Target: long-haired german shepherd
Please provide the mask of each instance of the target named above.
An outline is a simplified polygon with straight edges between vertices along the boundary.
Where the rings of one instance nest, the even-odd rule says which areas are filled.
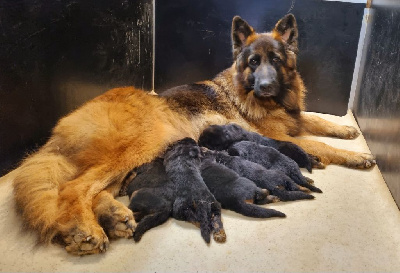
[[[371,155],[336,149],[319,142],[294,137],[304,133],[349,139],[357,137],[359,133],[353,127],[337,125],[317,117],[303,114],[305,89],[301,78],[296,70],[296,61],[298,32],[295,17],[291,13],[280,20],[270,33],[256,33],[250,25],[239,17],[234,17],[232,25],[233,65],[219,74],[212,80],[172,88],[157,97],[131,87],[113,89],[87,103],[59,121],[47,143],[35,153],[26,158],[17,170],[14,185],[15,200],[27,226],[37,231],[41,241],[48,242],[59,238],[66,246],[66,250],[79,255],[104,252],[108,245],[108,239],[103,229],[98,223],[98,219],[106,217],[114,230],[106,232],[113,237],[132,237],[135,225],[132,212],[114,198],[126,174],[135,167],[151,161],[162,153],[169,144],[185,137],[198,138],[203,129],[212,124],[236,123],[245,128],[279,140],[290,141],[299,145],[309,153],[318,157],[325,164],[333,163],[358,168],[369,168],[375,163]]]

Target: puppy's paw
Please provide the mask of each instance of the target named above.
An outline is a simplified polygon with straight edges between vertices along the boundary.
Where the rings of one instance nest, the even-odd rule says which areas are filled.
[[[311,162],[312,166],[312,168],[323,169],[325,168],[325,166],[321,161],[321,159],[317,156],[310,154],[308,154],[308,156]]]
[[[267,197],[268,203],[276,203],[281,201],[280,198],[274,195],[268,195]]]
[[[213,215],[212,218],[211,222],[213,231],[213,240],[219,243],[224,243],[226,240],[226,234],[222,224],[221,217],[220,215]]]

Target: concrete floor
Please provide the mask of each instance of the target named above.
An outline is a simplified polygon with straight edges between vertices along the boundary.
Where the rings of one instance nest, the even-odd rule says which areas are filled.
[[[279,203],[267,206],[285,212],[288,218],[263,220],[251,219],[229,211],[223,211],[223,219],[228,239],[224,244],[213,243],[206,245],[199,234],[199,230],[190,224],[171,219],[165,224],[146,233],[139,244],[127,239],[113,240],[107,254],[79,257],[67,254],[62,248],[56,245],[44,246],[35,246],[35,236],[22,230],[21,220],[15,213],[11,189],[12,173],[0,179],[0,271],[7,272],[23,271],[28,272],[120,272],[124,271],[157,272],[209,271],[248,272],[289,272],[400,272],[400,213],[377,167],[367,171],[353,170],[338,166],[329,166],[323,170],[314,170],[312,174],[304,173],[315,180],[315,184],[323,190],[324,194],[315,194],[316,200]],[[318,138],[331,145],[361,152],[370,152],[364,139],[361,135],[355,140],[343,140],[327,138]],[[353,117],[351,113],[343,117],[319,115],[332,121],[343,124],[357,126]],[[128,198],[122,198],[126,203]]]

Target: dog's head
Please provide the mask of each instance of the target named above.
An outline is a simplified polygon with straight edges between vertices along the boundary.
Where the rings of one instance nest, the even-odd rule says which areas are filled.
[[[227,125],[212,125],[206,128],[202,133],[199,138],[199,145],[206,147],[213,150],[224,150],[231,146],[232,144],[241,140],[245,139],[244,129],[236,124],[229,124]]]
[[[233,56],[235,60],[236,72],[236,80],[243,88],[248,96],[253,96],[260,101],[267,100],[272,100],[289,108],[293,108],[298,101],[295,94],[287,94],[293,91],[293,84],[296,84],[297,77],[296,66],[296,57],[298,50],[298,32],[296,20],[291,13],[279,20],[272,32],[264,33],[256,33],[248,23],[238,16],[233,18],[232,27],[232,38]]]
[[[190,138],[184,138],[178,141],[177,141],[169,146],[164,156],[166,161],[167,160],[173,160],[177,158],[185,159],[189,159],[200,160],[201,156],[201,152],[200,148],[197,144],[196,141]]]

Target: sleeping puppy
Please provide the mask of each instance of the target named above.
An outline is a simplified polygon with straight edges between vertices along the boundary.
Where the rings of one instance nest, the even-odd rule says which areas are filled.
[[[177,195],[173,205],[173,217],[179,220],[188,221],[200,226],[201,234],[204,240],[209,244],[211,232],[213,234],[214,240],[218,242],[224,242],[226,238],[221,219],[221,204],[217,201],[204,182],[200,172],[201,160],[200,162],[201,153],[200,149],[195,141],[190,138],[185,138],[174,143],[166,152],[164,156],[164,164],[167,175],[169,179],[175,186]]]
[[[246,216],[260,218],[281,217],[285,217],[284,213],[271,209],[267,209],[257,206],[251,203],[264,204],[268,203],[268,191],[258,187],[251,181],[243,177],[240,177],[237,173],[222,165],[217,163],[212,157],[208,157],[202,161],[201,174],[206,184],[214,196],[221,204],[223,208],[231,210]]]
[[[302,191],[310,192],[310,190],[302,187],[293,182],[293,180],[279,170],[268,170],[256,163],[249,161],[238,156],[232,156],[224,151],[212,151],[202,146],[203,160],[208,159],[214,160],[234,171],[239,175],[253,181],[258,187],[269,190],[272,195],[276,196],[283,201],[291,201],[303,199],[312,199],[315,197]]]
[[[175,186],[168,178],[164,167],[162,158],[158,158],[153,161],[138,168],[136,176],[129,184],[127,189],[127,193],[130,198],[130,203],[128,207],[134,212],[135,220],[138,224],[135,231],[133,238],[137,243],[146,231],[152,228],[162,224],[172,216],[172,212],[173,204],[176,198],[176,191]]]
[[[299,185],[307,188],[315,192],[322,192],[320,189],[312,185],[313,181],[309,178],[307,178],[302,175],[298,166],[293,160],[279,152],[279,151],[271,147],[260,145],[254,142],[246,141],[241,141],[234,144],[228,148],[228,154],[235,156],[239,156],[252,162],[257,163],[261,165],[267,169],[277,170],[285,174],[292,179],[295,183]]]
[[[312,167],[323,168],[323,166],[317,157],[308,154],[300,147],[290,142],[283,141],[279,141],[265,137],[257,133],[248,131],[236,124],[230,124],[226,125],[211,125],[204,130],[200,136],[198,145],[206,147],[212,150],[226,150],[233,144],[240,141],[249,141],[274,148],[294,160],[300,167],[304,167],[310,172],[312,171]]]

